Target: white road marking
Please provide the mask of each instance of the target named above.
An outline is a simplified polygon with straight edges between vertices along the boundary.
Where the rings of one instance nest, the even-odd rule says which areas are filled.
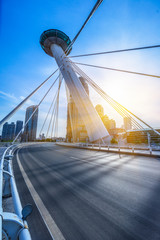
[[[74,157],[71,156],[70,158],[74,159],[78,159],[80,158]]]
[[[49,212],[42,201],[40,197],[33,186],[26,173],[25,172],[23,167],[20,161],[19,156],[18,154],[20,149],[19,149],[17,153],[17,161],[21,172],[25,182],[35,203],[44,222],[53,240],[65,240],[65,239],[55,222],[51,216]]]

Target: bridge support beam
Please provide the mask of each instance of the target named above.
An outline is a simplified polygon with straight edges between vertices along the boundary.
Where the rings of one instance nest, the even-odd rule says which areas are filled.
[[[73,68],[71,63],[67,57],[65,53],[69,53],[71,50],[71,41],[67,35],[61,31],[56,29],[51,29],[44,31],[41,35],[40,39],[40,43],[42,48],[46,53],[52,57],[54,57],[59,67],[68,88],[73,100],[75,104],[81,119],[82,119],[86,129],[90,142],[95,142],[101,140],[104,142],[110,141],[110,137],[108,132],[103,123],[97,112],[91,102],[83,86]]]
[[[91,102],[81,83],[72,66],[65,54],[63,50],[60,46],[56,44],[52,44],[50,48],[51,51],[60,69],[65,81],[71,95],[75,103],[77,108],[80,115],[83,120],[85,126],[89,137],[90,142],[98,141],[98,140],[102,139],[106,142],[110,140],[108,132],[99,116]]]

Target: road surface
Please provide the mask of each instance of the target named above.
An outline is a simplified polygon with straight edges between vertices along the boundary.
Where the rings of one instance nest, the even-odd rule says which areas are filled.
[[[18,189],[23,206],[28,203],[33,204],[34,209],[33,213],[28,219],[31,235],[33,240],[49,240],[55,238],[55,240],[65,239],[68,240],[123,240],[127,239],[142,240],[160,240],[160,159],[156,159],[148,157],[139,157],[79,149],[75,149],[59,146],[52,143],[43,143],[21,148],[16,152],[13,163],[14,172]]]

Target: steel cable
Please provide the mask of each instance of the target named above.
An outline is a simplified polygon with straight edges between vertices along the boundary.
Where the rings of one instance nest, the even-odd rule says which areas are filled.
[[[45,124],[48,118],[48,116],[52,107],[54,102],[56,98],[56,96],[58,92],[58,89],[57,92],[53,98],[52,102],[51,103],[50,107],[47,114],[43,124],[39,134],[41,134],[43,130]]]
[[[108,95],[97,85],[102,93],[104,94],[111,99],[114,103],[119,104],[117,105],[126,111],[130,114],[132,115],[137,119],[148,127],[152,130],[157,134],[160,135],[160,133],[153,128],[148,124],[141,119],[130,111],[123,106],[113,99]],[[86,74],[85,75],[90,79]],[[83,72],[82,69],[81,71]]]
[[[60,88],[62,83],[62,79],[60,79],[59,84],[57,97],[56,104],[56,109],[54,119],[52,125],[51,135],[51,139],[52,139],[53,133],[53,128],[55,130],[54,134],[54,138],[56,135],[56,130],[58,134],[58,128],[57,130],[58,126],[58,115],[59,101]]]
[[[98,8],[103,1],[104,0],[97,0],[97,1],[92,9],[90,13],[86,19],[82,26],[76,35],[73,39],[70,44],[67,48],[65,52],[67,54],[70,50],[76,40],[87,23],[94,13]]]
[[[86,54],[77,55],[73,56],[69,56],[69,58],[83,57],[90,56],[102,55],[107,54],[118,53],[132,51],[143,50],[155,48],[159,48],[160,46],[160,45],[154,45],[150,46],[147,46],[134,48],[124,49],[116,50],[101,52]]]
[[[6,121],[10,119],[13,114],[16,113],[19,108],[22,107],[23,104],[32,96],[48,81],[57,71],[59,69],[57,69],[44,81],[30,94],[19,104],[5,117],[0,121],[0,126],[6,122]]]
[[[86,66],[98,68],[108,70],[122,72],[132,74],[140,75],[149,77],[160,78],[160,76],[158,75],[149,74],[137,72],[125,70],[113,68],[106,67],[94,65],[84,63],[74,62],[76,64]]]
[[[21,130],[17,135],[13,141],[12,140],[12,144],[16,141],[19,136],[30,120],[33,116],[37,110],[38,108],[41,104],[50,91],[54,85],[58,78],[58,76],[49,88],[39,103],[34,111],[26,122]]]
[[[126,117],[130,117],[132,121],[133,126],[137,129],[138,126],[139,129],[143,129],[143,128],[139,123],[134,120],[134,118],[121,108],[118,107],[120,106],[118,106],[110,99],[109,98],[108,94],[107,96],[103,94],[102,93],[100,90],[99,88],[98,90],[98,85],[96,85],[96,83],[91,80],[85,73],[83,74],[82,72],[82,74],[79,72],[78,72],[81,76],[85,78],[90,85],[103,97],[115,110],[123,117],[125,116]],[[82,69],[81,71],[83,72]]]
[[[160,133],[153,128],[148,124],[145,122],[140,118],[130,111],[116,101],[107,94],[97,85],[100,90],[100,91],[104,93],[104,95],[108,96],[114,103],[118,104],[118,106],[122,108],[137,119],[145,125],[152,130],[158,135],[160,136]],[[85,75],[90,79],[86,74]],[[82,69],[81,71],[83,72]]]

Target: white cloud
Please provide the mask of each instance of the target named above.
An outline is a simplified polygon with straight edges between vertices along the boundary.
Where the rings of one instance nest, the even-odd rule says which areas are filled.
[[[26,103],[27,106],[33,105],[37,105],[36,104],[33,100],[29,99],[28,99]],[[20,99],[23,100],[26,98],[24,96],[20,96]]]
[[[2,91],[0,91],[0,97],[6,96],[4,97],[9,98],[13,100],[17,100],[17,99],[14,95],[14,94],[7,93]]]

